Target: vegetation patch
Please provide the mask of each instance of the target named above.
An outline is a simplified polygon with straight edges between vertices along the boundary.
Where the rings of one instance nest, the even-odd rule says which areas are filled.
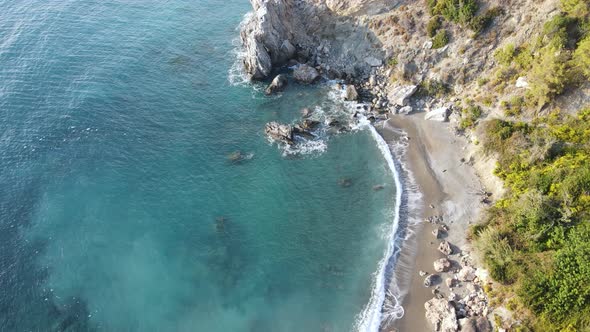
[[[447,45],[448,44],[450,39],[449,34],[445,29],[440,29],[433,38],[432,41],[432,48],[435,49],[441,48]]]

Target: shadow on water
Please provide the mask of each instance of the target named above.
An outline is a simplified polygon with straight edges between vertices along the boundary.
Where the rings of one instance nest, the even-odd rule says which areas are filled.
[[[0,195],[0,255],[0,290],[2,294],[0,302],[0,330],[5,331],[90,331],[87,320],[88,314],[85,303],[79,299],[73,299],[64,306],[58,306],[50,290],[43,287],[49,274],[48,268],[37,265],[36,259],[45,250],[47,243],[43,240],[27,240],[22,234],[30,225],[35,209],[40,198],[40,179],[34,179],[25,184],[11,183],[5,183],[3,188],[23,188],[18,193],[1,190]]]

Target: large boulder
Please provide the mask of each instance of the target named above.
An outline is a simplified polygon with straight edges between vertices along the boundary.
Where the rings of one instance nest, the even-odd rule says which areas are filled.
[[[287,85],[287,79],[284,74],[280,74],[275,77],[271,83],[267,88],[265,91],[265,94],[270,95],[284,90],[284,89]]]
[[[459,330],[455,309],[451,303],[445,299],[434,298],[425,303],[426,314],[425,315],[427,320],[432,326],[434,331],[447,332],[455,332]]]
[[[359,96],[357,91],[354,85],[350,84],[351,85],[347,85],[345,93],[345,99],[349,101],[355,101],[357,100]]]
[[[306,64],[304,64],[297,66],[294,70],[293,75],[295,79],[299,82],[306,84],[310,84],[314,82],[319,76],[319,75],[318,71],[314,68]]]
[[[451,263],[449,259],[445,258],[443,258],[436,260],[434,263],[434,268],[436,272],[446,272],[450,269],[452,264]]]
[[[376,58],[377,57],[369,56],[365,58],[365,62],[372,67],[378,67],[382,66],[382,62],[381,60]]]
[[[449,108],[447,107],[441,107],[436,109],[435,109],[426,113],[425,118],[427,120],[437,121],[444,122],[448,121],[450,113]]]
[[[405,86],[399,86],[391,90],[388,95],[389,100],[397,105],[402,106],[406,106],[410,97],[417,91],[417,85],[407,85]]]
[[[451,255],[453,252],[453,250],[449,242],[447,241],[443,241],[439,244],[438,249],[439,251],[446,255]]]
[[[266,124],[265,129],[265,133],[270,139],[288,144],[293,144],[293,130],[292,126],[284,124],[280,124],[276,122],[271,122]]]

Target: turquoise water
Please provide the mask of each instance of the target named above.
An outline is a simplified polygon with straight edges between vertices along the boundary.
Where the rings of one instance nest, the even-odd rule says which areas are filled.
[[[374,273],[385,252],[395,188],[390,172],[368,129],[326,138],[315,152],[288,155],[265,139],[263,129],[267,121],[295,122],[301,107],[322,106],[326,112],[342,107],[329,97],[330,86],[306,87],[292,85],[281,97],[266,98],[253,85],[229,83],[228,74],[235,62],[236,28],[251,5],[245,1],[197,0],[145,0],[121,1],[59,0],[0,0],[0,233],[0,331],[350,331],[372,295]],[[253,157],[235,164],[227,156],[236,150]],[[376,184],[385,184],[385,190],[372,191]],[[352,185],[341,186],[344,178]]]

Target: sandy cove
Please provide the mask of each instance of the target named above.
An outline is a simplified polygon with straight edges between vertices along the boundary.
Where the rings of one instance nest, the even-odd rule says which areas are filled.
[[[430,274],[435,273],[432,262],[446,256],[436,248],[443,239],[438,239],[431,233],[440,226],[423,221],[429,217],[440,215],[444,218],[443,222],[448,228],[448,233],[442,237],[454,246],[455,252],[448,257],[453,263],[451,273],[441,273],[440,292],[448,297],[451,292],[445,283],[445,279],[452,276],[452,272],[459,267],[454,265],[461,261],[461,255],[467,254],[471,251],[465,239],[469,225],[478,220],[478,215],[482,207],[480,194],[482,186],[474,168],[465,162],[467,141],[451,132],[450,124],[433,121],[424,120],[424,113],[409,115],[392,115],[390,120],[376,126],[386,141],[390,144],[400,139],[400,134],[395,129],[401,129],[407,134],[408,146],[404,157],[406,166],[411,173],[422,196],[418,213],[422,221],[411,230],[403,248],[395,275],[403,297],[404,317],[394,323],[394,330],[405,332],[433,331],[433,327],[425,320],[425,302],[433,298],[433,287],[424,287],[425,276],[421,276],[419,272],[424,271]],[[456,288],[452,290],[462,296],[466,291]]]

